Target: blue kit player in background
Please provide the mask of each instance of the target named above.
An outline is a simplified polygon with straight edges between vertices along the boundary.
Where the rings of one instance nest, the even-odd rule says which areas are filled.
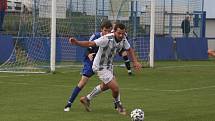
[[[90,77],[94,75],[94,73],[92,69],[93,61],[94,57],[98,50],[98,47],[89,47],[87,50],[83,63],[82,76],[78,84],[73,90],[71,96],[70,96],[66,106],[65,105],[64,111],[66,112],[70,111],[70,109],[72,105],[72,104],[77,96],[81,90],[87,83]],[[97,32],[90,37],[89,41],[92,41],[101,37],[102,36],[103,36],[111,32],[112,28],[112,23],[109,21],[104,21],[101,26],[101,32]],[[106,90],[108,89],[104,89],[102,90]]]

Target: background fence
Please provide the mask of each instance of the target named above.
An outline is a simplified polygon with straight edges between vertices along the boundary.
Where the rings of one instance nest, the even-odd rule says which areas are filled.
[[[58,47],[57,53],[60,59],[57,59],[58,62],[69,61],[79,61],[83,58],[82,54],[84,50],[70,45],[67,41],[68,37],[73,36],[77,37],[82,40],[87,40],[93,32],[100,30],[100,25],[103,20],[106,19],[113,21],[121,21],[127,26],[128,37],[131,44],[136,51],[139,57],[142,61],[147,61],[149,57],[149,43],[148,38],[150,33],[151,11],[151,0],[57,0],[57,22],[56,26],[57,30],[57,49]],[[50,46],[45,45],[49,45],[51,32],[50,26],[51,16],[51,0],[34,0],[26,2],[25,0],[19,0],[22,2],[18,5],[22,8],[15,11],[12,9],[8,11],[5,17],[4,26],[5,31],[1,32],[1,36],[12,35],[13,50],[10,57],[4,65],[7,65],[13,63],[25,63],[29,65],[33,63],[37,63],[47,65],[49,60]],[[175,54],[176,49],[174,44],[178,37],[182,37],[181,23],[188,15],[190,19],[191,27],[190,37],[197,38],[201,38],[205,36],[205,14],[203,11],[203,0],[155,0],[156,5],[155,16],[155,37],[164,37],[157,40],[161,41],[170,40],[165,38],[170,38],[172,44],[167,44],[170,46],[168,51],[172,49]],[[162,59],[169,60],[171,56],[163,55]],[[159,44],[155,46],[159,48],[164,48]],[[161,56],[157,50],[156,56]],[[201,42],[205,43],[203,38]],[[172,55],[176,57],[178,56]],[[35,56],[40,55],[42,56]]]

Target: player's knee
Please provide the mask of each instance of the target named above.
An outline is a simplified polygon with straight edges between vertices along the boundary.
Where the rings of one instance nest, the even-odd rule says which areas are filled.
[[[80,89],[84,88],[85,84],[78,84],[78,86]]]
[[[113,93],[119,93],[119,89],[120,88],[116,87],[111,89]]]
[[[82,89],[87,83],[88,80],[80,80],[78,84],[78,87]]]

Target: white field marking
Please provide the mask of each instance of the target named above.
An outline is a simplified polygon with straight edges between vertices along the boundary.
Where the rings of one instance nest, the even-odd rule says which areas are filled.
[[[25,75],[12,75],[4,76],[0,76],[0,78],[4,78],[13,77],[23,77],[34,76],[38,76],[38,74],[33,75],[35,74],[31,75],[27,74]],[[47,74],[39,74],[42,75],[49,75]]]
[[[177,68],[192,67],[209,67],[207,66],[211,67],[215,67],[215,65],[183,65],[181,66],[172,66],[158,67],[154,67],[157,69],[162,69]],[[7,77],[5,78],[10,77],[16,76],[14,77],[25,76],[34,76],[34,74],[30,75],[26,75],[28,74],[24,75],[16,75],[4,76],[0,76],[0,79],[2,77],[4,78]],[[63,73],[65,74],[66,73],[77,72],[78,72],[82,69],[75,69],[73,70],[68,71],[64,72],[60,72]],[[49,75],[49,73],[45,73],[47,74],[39,74],[42,75]],[[38,75],[36,74],[35,74],[36,76]]]
[[[127,90],[140,91],[150,91],[165,92],[183,92],[190,91],[201,90],[206,89],[215,88],[215,85],[211,86],[200,87],[196,88],[198,87],[194,88],[181,89],[169,90],[161,90],[157,89],[159,90],[155,89],[148,89],[150,88],[141,89],[127,88],[120,88],[123,89]]]
[[[9,83],[17,85],[31,85],[28,83],[20,83],[8,82],[1,82],[0,80],[0,83]]]
[[[215,65],[184,65],[180,66],[170,66],[158,67],[154,67],[158,69],[163,69],[168,68],[166,69],[171,68],[178,68],[191,67],[215,67]]]
[[[43,74],[33,74],[29,75],[31,74],[28,74],[24,75],[26,74],[20,75],[12,75],[4,76],[0,76],[0,78],[4,78],[13,77],[23,77],[27,76],[25,77],[30,76],[39,76],[37,75],[42,76],[47,75],[51,75],[51,73],[47,73]],[[80,70],[69,70],[71,71],[61,72],[60,73],[66,74],[67,73],[76,72],[80,72]]]
[[[67,74],[65,73],[77,72],[81,72],[81,69],[76,69],[78,70],[73,70],[62,72],[60,73]]]
[[[28,76],[30,75],[10,75],[6,76],[0,76],[0,78],[3,77],[1,78],[13,77],[13,76],[18,77]]]
[[[125,90],[140,91],[149,91],[164,92],[183,92],[192,91],[199,90],[208,89],[215,88],[215,85],[210,86],[198,87],[194,88],[180,89],[171,90],[167,90],[153,89],[148,88],[142,89],[128,88],[121,88],[119,89]],[[33,85],[35,84],[25,83],[19,83],[12,81],[14,82],[1,82],[0,80],[0,83],[4,83],[13,84],[17,85],[15,84],[22,85]],[[41,85],[44,86],[49,86],[64,87],[73,87],[69,85]],[[89,87],[92,88],[94,87]]]

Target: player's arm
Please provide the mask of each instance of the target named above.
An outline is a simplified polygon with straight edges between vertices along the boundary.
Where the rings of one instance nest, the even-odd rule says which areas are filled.
[[[86,56],[92,61],[95,56],[96,52],[97,48],[96,50],[97,47],[88,47],[87,51]],[[97,38],[96,33],[92,35],[91,36],[90,38],[89,41],[93,41]]]
[[[138,60],[135,54],[133,49],[132,48],[128,48],[130,49],[127,49],[128,55],[130,56],[133,63],[133,68],[134,66],[135,70],[140,70],[142,66],[138,61]]]
[[[76,45],[84,47],[91,47],[96,46],[96,43],[93,41],[80,41],[75,38],[71,37],[70,39],[69,37],[69,42],[74,45]]]

